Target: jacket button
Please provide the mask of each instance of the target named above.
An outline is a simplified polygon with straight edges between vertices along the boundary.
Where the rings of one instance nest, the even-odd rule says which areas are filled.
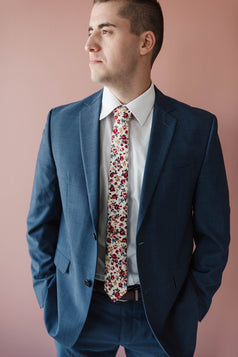
[[[87,287],[91,287],[92,285],[92,281],[90,280],[85,280],[84,282]]]

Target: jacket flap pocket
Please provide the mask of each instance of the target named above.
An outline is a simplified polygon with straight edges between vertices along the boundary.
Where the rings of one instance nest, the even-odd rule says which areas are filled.
[[[59,272],[66,273],[68,269],[70,264],[70,260],[63,255],[59,250],[60,249],[56,249],[56,251],[54,259],[54,263],[56,267],[61,271]]]

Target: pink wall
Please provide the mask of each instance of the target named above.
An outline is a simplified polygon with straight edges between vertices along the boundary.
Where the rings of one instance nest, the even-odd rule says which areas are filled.
[[[87,29],[91,0],[43,0],[39,1],[25,0],[9,0],[1,6],[0,32],[1,50],[1,133],[0,148],[1,162],[1,255],[0,264],[1,268],[0,343],[0,356],[5,357],[30,357],[55,356],[53,343],[48,337],[43,326],[42,311],[38,307],[32,288],[30,265],[25,237],[26,226],[25,222],[29,204],[36,157],[47,112],[54,106],[80,99],[99,88],[90,81],[86,52],[85,54],[83,48],[87,33]],[[212,111],[218,116],[220,137],[222,143],[230,187],[232,214],[232,239],[229,262],[225,272],[222,287],[216,295],[211,310],[199,328],[197,347],[195,357],[236,357],[238,352],[237,326],[238,316],[237,256],[238,244],[235,236],[238,232],[237,207],[238,192],[236,183],[238,178],[237,144],[238,60],[237,33],[238,15],[238,0],[225,0],[195,1],[187,0],[171,1],[161,0],[166,22],[165,43],[161,54],[153,70],[153,79],[162,91],[183,101]]]

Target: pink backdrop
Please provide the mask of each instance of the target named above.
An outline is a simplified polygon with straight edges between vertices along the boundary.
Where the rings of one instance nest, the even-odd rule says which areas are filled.
[[[87,56],[83,49],[86,37],[91,0],[43,0],[39,1],[25,0],[9,0],[1,5],[0,18],[1,54],[1,132],[0,149],[1,161],[1,255],[0,264],[1,268],[0,343],[0,356],[5,357],[30,357],[55,356],[54,344],[45,332],[42,319],[42,311],[38,307],[32,288],[29,259],[25,236],[26,228],[26,217],[29,205],[36,157],[47,113],[52,107],[82,98],[99,88],[90,82]],[[238,230],[237,209],[237,180],[238,176],[237,149],[238,55],[237,39],[238,7],[238,0],[211,0],[195,1],[187,0],[171,1],[161,0],[166,22],[165,43],[161,54],[153,70],[153,81],[162,91],[178,99],[214,112],[218,116],[220,136],[223,148],[230,187],[232,214],[232,239],[229,262],[224,275],[222,287],[216,295],[211,310],[199,328],[197,347],[195,357],[236,357],[238,352],[237,325],[238,318],[237,253],[238,244],[236,237]],[[117,356],[125,356],[121,349]]]

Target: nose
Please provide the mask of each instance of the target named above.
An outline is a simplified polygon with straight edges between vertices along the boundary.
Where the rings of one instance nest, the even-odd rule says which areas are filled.
[[[99,51],[100,47],[97,40],[96,41],[96,36],[94,34],[90,34],[90,35],[87,40],[85,46],[85,51],[90,52],[94,52]]]

